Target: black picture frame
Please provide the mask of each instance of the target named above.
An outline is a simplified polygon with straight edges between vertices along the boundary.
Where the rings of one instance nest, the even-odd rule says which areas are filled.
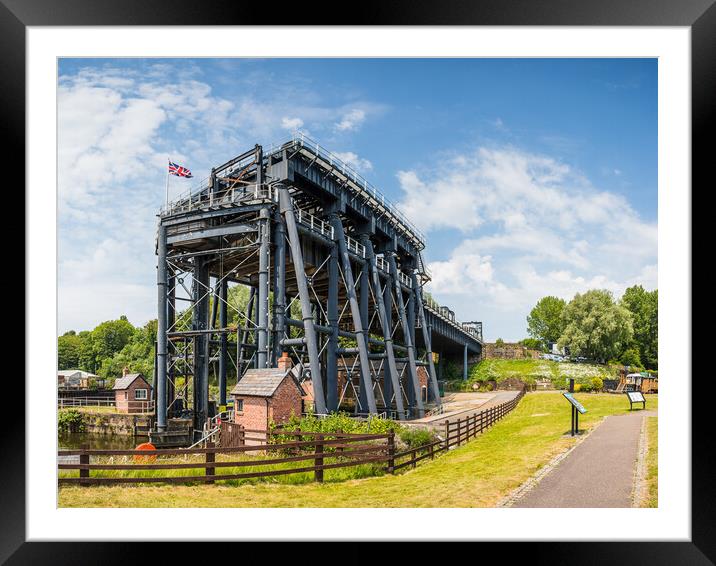
[[[307,10],[295,4],[287,9],[267,9],[265,4],[233,3],[222,0],[200,2],[185,0],[0,0],[0,58],[4,81],[0,93],[5,139],[4,162],[15,186],[25,182],[23,167],[9,165],[25,163],[25,38],[27,26],[141,25],[297,25],[366,25],[512,25],[625,26],[690,26],[692,47],[692,182],[705,184],[712,160],[706,140],[713,122],[716,83],[716,0],[496,0],[468,3],[463,0],[363,2],[350,12],[350,21],[342,19],[336,3],[313,2]],[[638,564],[712,564],[716,557],[716,522],[714,484],[716,464],[708,427],[698,426],[693,419],[708,414],[707,397],[695,395],[692,400],[692,494],[692,542],[489,543],[495,551],[513,559],[523,554],[526,563]],[[4,419],[3,465],[0,486],[0,560],[9,564],[83,564],[144,563],[150,561],[149,545],[134,543],[25,542],[25,457],[24,414]],[[163,563],[189,563],[185,545],[173,542],[154,549],[161,552]],[[381,552],[370,543],[362,543],[360,550],[340,549],[345,562],[355,562],[357,556],[380,556]],[[420,561],[446,559],[445,549],[414,544],[411,551],[420,553]],[[267,560],[262,545],[242,544],[240,561]],[[213,543],[205,556],[240,559],[226,545]],[[25,410],[24,392],[14,379],[13,404]],[[451,549],[451,556],[464,556],[464,549]],[[337,559],[333,551],[322,545],[331,560]],[[31,354],[32,342],[27,342],[26,355]]]

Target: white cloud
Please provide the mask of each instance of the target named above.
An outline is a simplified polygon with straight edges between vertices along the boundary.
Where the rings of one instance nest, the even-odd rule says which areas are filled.
[[[299,129],[303,127],[304,123],[300,118],[295,117],[293,118],[283,117],[281,123],[282,128],[286,129],[291,131]]]
[[[348,151],[350,152],[333,152],[333,154],[346,164],[352,167],[356,172],[363,172],[370,171],[374,168],[372,164],[369,160],[359,157],[356,153]]]
[[[400,206],[419,227],[429,231],[458,230],[463,239],[455,245],[447,258],[429,264],[434,275],[429,288],[436,298],[456,308],[464,318],[479,319],[486,312],[490,312],[498,328],[506,328],[510,338],[518,339],[524,336],[524,317],[539,297],[549,294],[571,299],[576,293],[592,288],[607,288],[619,296],[629,285],[642,284],[649,288],[657,287],[657,224],[643,220],[624,197],[598,189],[570,166],[547,156],[529,153],[513,147],[483,148],[469,154],[455,155],[444,165],[425,171],[400,171],[397,176],[404,195]]]
[[[217,96],[210,83],[202,80],[202,70],[182,62],[179,73],[176,65],[159,63],[142,70],[96,66],[60,76],[58,85],[59,331],[89,329],[103,320],[126,314],[137,324],[156,316],[156,260],[154,246],[157,212],[164,200],[167,156],[191,169],[196,179],[169,178],[170,198],[192,187],[214,167],[257,143],[281,142],[286,136],[286,129],[314,127],[319,131],[331,130],[337,121],[347,132],[358,128],[368,114],[381,113],[383,106],[359,100],[360,108],[321,104],[319,94],[293,85],[283,86],[267,94],[255,78],[235,79],[231,95]],[[344,155],[358,169],[369,170],[372,166],[369,161],[349,152]]]
[[[335,124],[335,128],[339,131],[354,131],[360,128],[366,118],[366,112],[362,109],[354,108],[347,112],[341,117],[340,121]]]

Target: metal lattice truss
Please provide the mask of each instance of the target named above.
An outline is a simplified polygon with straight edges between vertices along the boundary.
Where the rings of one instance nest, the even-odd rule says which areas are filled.
[[[293,142],[264,156],[260,146],[213,170],[212,175],[200,189],[168,205],[161,211],[157,239],[158,268],[157,407],[159,431],[164,429],[167,417],[190,411],[198,429],[209,415],[209,383],[214,378],[219,386],[218,405],[227,405],[228,379],[240,379],[248,369],[274,368],[284,352],[289,354],[317,415],[347,409],[358,415],[384,414],[401,419],[420,417],[440,402],[422,286],[429,277],[421,256],[423,242],[379,194],[372,192],[320,153]],[[320,197],[319,190],[330,190],[341,199]],[[238,286],[248,287],[240,293],[233,289]]]

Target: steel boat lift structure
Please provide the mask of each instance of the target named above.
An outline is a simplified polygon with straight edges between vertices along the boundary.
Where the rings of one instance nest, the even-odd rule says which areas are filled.
[[[265,150],[260,144],[218,167],[198,187],[160,209],[156,241],[158,296],[158,320],[156,382],[157,432],[166,430],[168,418],[190,411],[198,430],[210,415],[209,378],[211,368],[217,376],[220,407],[227,404],[227,374],[240,376],[249,368],[275,367],[284,350],[302,370],[301,379],[311,381],[315,414],[324,415],[347,407],[358,415],[384,414],[401,420],[420,417],[441,406],[431,343],[431,317],[464,341],[464,352],[479,353],[482,345],[481,328],[447,319],[436,304],[423,299],[422,286],[431,278],[421,256],[426,238],[381,193],[343,162],[300,133],[288,142]],[[230,300],[230,286],[249,286],[249,303],[242,308]],[[419,384],[418,367],[428,370],[427,391]]]

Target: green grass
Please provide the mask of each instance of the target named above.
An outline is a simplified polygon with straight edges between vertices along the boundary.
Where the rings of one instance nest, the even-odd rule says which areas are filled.
[[[646,431],[647,435],[646,476],[647,494],[644,507],[658,508],[658,417],[647,417],[647,427]]]
[[[163,485],[71,487],[62,486],[59,491],[59,506],[64,507],[404,507],[492,507],[556,456],[574,444],[575,439],[565,435],[570,427],[569,405],[558,392],[528,393],[514,411],[478,438],[432,461],[426,460],[415,469],[401,474],[344,481],[329,481],[323,484],[311,482],[294,485],[277,484],[169,486]],[[580,428],[591,429],[606,415],[627,413],[629,405],[624,395],[575,394],[589,411],[580,417]],[[647,408],[655,409],[658,402],[657,396],[648,396]]]

